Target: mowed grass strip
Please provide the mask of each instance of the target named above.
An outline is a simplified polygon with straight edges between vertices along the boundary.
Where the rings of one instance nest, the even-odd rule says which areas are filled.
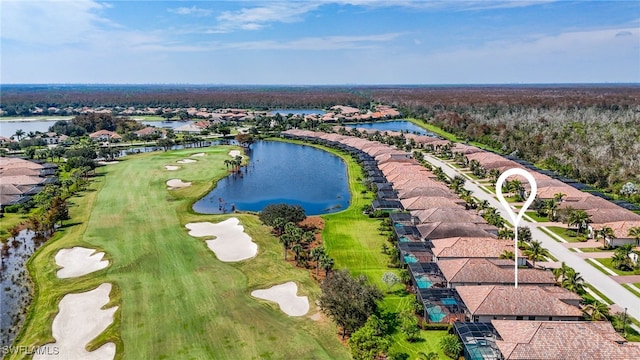
[[[245,229],[259,246],[259,253],[255,258],[238,263],[225,263],[218,261],[203,239],[188,236],[185,222],[200,221],[219,222],[230,216],[195,215],[190,209],[193,202],[211,188],[215,180],[227,175],[223,160],[228,159],[229,146],[138,155],[100,170],[103,176],[88,220],[79,225],[74,233],[63,234],[43,248],[33,260],[32,271],[37,274],[40,291],[30,320],[18,345],[40,345],[50,340],[51,322],[56,313],[58,300],[66,293],[85,291],[104,282],[115,284],[113,304],[120,306],[114,324],[90,346],[94,348],[108,341],[115,341],[118,347],[117,358],[139,359],[150,358],[156,359],[207,358],[215,359],[320,358],[333,359],[348,358],[348,353],[336,336],[337,329],[328,321],[315,322],[307,317],[296,318],[288,317],[274,304],[252,298],[249,294],[253,290],[292,280],[299,284],[299,294],[310,296],[311,307],[310,316],[315,310],[314,302],[319,290],[306,271],[300,270],[281,260],[281,249],[276,240],[254,215],[237,215]],[[112,264],[103,271],[77,279],[60,280],[56,278],[53,257],[59,248],[77,245],[92,247],[105,251]],[[206,156],[194,158],[198,163],[180,164],[179,171],[167,171],[163,167],[197,152],[205,152]],[[173,177],[192,182],[192,187],[168,191],[165,182]]]

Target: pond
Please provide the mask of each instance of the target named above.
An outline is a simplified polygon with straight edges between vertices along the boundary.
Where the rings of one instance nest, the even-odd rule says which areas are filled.
[[[428,131],[423,129],[416,125],[408,121],[400,120],[395,121],[390,121],[370,122],[360,123],[344,124],[348,126],[369,129],[373,131],[377,130],[381,132],[388,131],[400,131],[412,133],[416,133],[421,135],[436,136],[436,135]]]
[[[0,347],[12,345],[11,344],[25,320],[27,308],[31,301],[33,292],[33,288],[26,264],[29,259],[37,248],[34,238],[35,232],[25,229],[19,232],[15,239],[10,238],[5,245],[0,244],[0,251],[2,255],[0,278]]]
[[[193,209],[198,213],[217,214],[236,210],[243,211],[261,211],[267,204],[284,203],[303,206],[307,215],[317,215],[340,211],[349,206],[350,196],[346,164],[338,157],[330,153],[309,146],[273,141],[260,141],[253,144],[247,153],[250,157],[249,165],[235,173],[220,180],[212,191],[199,201],[194,204]]]
[[[48,132],[49,127],[53,126],[58,120],[44,119],[46,120],[13,121],[15,120],[8,121],[6,120],[0,121],[0,136],[10,137],[14,135],[17,130],[23,130],[25,134],[30,132],[34,132],[38,131],[43,132]]]

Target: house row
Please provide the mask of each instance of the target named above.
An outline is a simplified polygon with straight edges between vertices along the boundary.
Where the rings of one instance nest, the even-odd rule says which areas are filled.
[[[515,261],[501,258],[504,251],[514,251],[513,241],[496,239],[497,228],[488,225],[477,213],[467,209],[452,191],[436,180],[434,175],[422,167],[406,153],[380,143],[338,134],[328,134],[294,129],[284,132],[284,136],[324,143],[350,152],[359,159],[370,180],[375,183],[378,190],[378,209],[389,210],[401,262],[409,272],[413,289],[423,305],[425,321],[436,323],[453,323],[464,345],[465,357],[469,359],[524,359],[529,349],[535,349],[548,339],[528,339],[505,330],[525,324],[531,328],[543,326],[552,327],[559,323],[577,336],[566,340],[572,342],[568,348],[581,346],[580,334],[591,337],[602,333],[601,344],[589,344],[585,346],[587,353],[599,354],[601,347],[607,347],[606,354],[632,354],[640,348],[629,344],[607,323],[594,327],[584,321],[579,296],[557,285],[551,272],[532,268],[520,268],[518,272],[518,287],[513,287]],[[546,354],[547,358],[572,358],[562,356],[562,349],[558,348]],[[518,256],[517,261],[520,266],[527,264],[526,259]],[[483,328],[483,331],[467,334],[468,329]]]
[[[588,230],[590,238],[596,238],[599,231],[606,227],[613,229],[613,236],[606,236],[603,240],[608,246],[620,246],[626,244],[633,244],[640,247],[640,239],[634,239],[629,234],[629,229],[640,226],[640,215],[615,204],[607,200],[587,192],[582,191],[554,177],[548,172],[544,173],[526,167],[521,163],[473,146],[459,143],[453,144],[446,140],[423,135],[409,134],[403,134],[399,132],[387,131],[386,133],[391,136],[404,136],[408,142],[412,140],[423,147],[430,147],[435,148],[447,145],[452,146],[451,150],[452,154],[461,153],[468,162],[477,161],[486,171],[497,170],[501,173],[511,168],[519,168],[526,169],[536,179],[537,187],[536,196],[542,200],[555,200],[558,193],[563,195],[557,206],[558,209],[565,209],[584,210],[590,217],[590,222],[588,226]],[[531,186],[523,177],[515,176],[510,178],[522,180],[525,190],[522,196],[526,197]],[[355,129],[366,133],[367,129]]]
[[[48,163],[41,164],[35,162],[13,157],[0,157],[0,208],[4,209],[7,206],[25,203],[34,195],[41,191],[45,185],[56,181],[55,177],[56,165]]]

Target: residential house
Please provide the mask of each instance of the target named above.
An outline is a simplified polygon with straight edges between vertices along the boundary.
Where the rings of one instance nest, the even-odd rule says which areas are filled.
[[[617,221],[613,222],[604,223],[591,227],[596,231],[600,230],[605,227],[612,228],[614,236],[612,237],[605,237],[605,241],[606,245],[616,247],[621,246],[627,244],[632,244],[636,246],[640,246],[640,241],[629,236],[629,230],[632,228],[640,227],[640,221]]]
[[[563,288],[554,286],[535,286],[525,285],[516,287],[512,286],[492,285],[482,285],[480,286],[459,286],[455,289],[464,303],[468,311],[467,316],[473,322],[489,322],[496,319],[503,320],[532,320],[565,321],[577,321],[583,319],[583,313],[579,306],[581,299],[578,295]]]
[[[599,359],[618,360],[640,359],[640,343],[631,343],[618,334],[609,322],[604,321],[584,322],[525,321],[499,320],[492,320],[491,323],[497,334],[495,342],[504,360],[527,360],[531,359],[548,360],[562,359],[567,360]]]
[[[506,259],[470,258],[452,258],[448,259],[440,259],[437,263],[441,273],[445,278],[447,287],[453,288],[458,286],[477,285],[513,285],[515,281],[514,261]],[[556,282],[552,272],[538,269],[523,268],[518,270],[518,283],[522,285],[537,285],[554,286]]]
[[[118,141],[122,140],[121,136],[115,132],[114,132],[107,130],[100,130],[93,133],[89,134],[89,136],[92,140],[97,141],[107,142]]]
[[[466,223],[438,222],[419,224],[416,227],[423,240],[433,240],[449,238],[459,238],[463,239],[482,238],[493,238],[497,237],[498,229],[494,226],[488,224]],[[510,242],[512,249],[513,247],[513,241]],[[468,240],[458,240],[463,242]]]

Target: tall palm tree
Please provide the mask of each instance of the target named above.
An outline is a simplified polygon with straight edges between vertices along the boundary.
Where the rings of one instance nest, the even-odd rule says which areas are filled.
[[[25,132],[21,129],[17,129],[15,133],[14,132],[14,136],[17,138],[18,142],[25,134]]]
[[[562,287],[568,290],[576,293],[580,295],[584,293],[584,280],[580,273],[575,271],[574,269],[570,269],[565,275],[562,281]]]
[[[569,272],[573,270],[572,268],[568,266],[565,262],[562,262],[560,268],[553,269],[553,273],[556,281],[561,283],[566,277]]]
[[[562,201],[566,196],[566,194],[562,193],[555,193],[554,196],[553,200],[558,203],[562,202]]]
[[[294,258],[296,265],[297,266],[298,266],[300,258],[300,255],[303,250],[303,248],[299,241],[297,242],[295,242],[291,249],[294,253],[295,254]]]
[[[590,215],[583,210],[573,210],[569,215],[567,219],[568,226],[575,225],[578,227],[578,233],[582,233],[583,230],[586,230],[587,226],[591,221],[590,219]]]
[[[279,240],[283,246],[284,250],[284,259],[287,260],[287,251],[291,245],[294,241],[292,236],[289,234],[285,233],[280,236]]]
[[[320,266],[320,260],[324,255],[325,257],[325,252],[324,247],[321,246],[313,248],[310,252],[310,255],[313,260],[316,261],[316,276],[318,276],[318,274]]]
[[[636,246],[640,246],[640,226],[638,227],[633,227],[629,229],[628,234],[628,235],[636,241]]]
[[[328,273],[328,272],[332,270],[334,265],[334,259],[333,259],[326,255],[323,255],[320,259],[320,264],[323,269],[324,271],[325,269],[325,277]]]
[[[532,241],[529,246],[527,250],[524,251],[524,255],[528,256],[528,259],[533,261],[533,267],[535,267],[535,262],[540,260],[544,260],[548,256],[550,255],[547,249],[542,246],[541,242],[537,241]]]
[[[583,312],[588,320],[594,321],[598,321],[607,319],[609,315],[609,307],[605,304],[599,301],[595,300],[583,308]]]
[[[597,232],[597,236],[602,238],[603,242],[603,246],[606,245],[606,239],[608,239],[612,240],[615,238],[615,234],[612,228],[605,225],[602,229]]]

